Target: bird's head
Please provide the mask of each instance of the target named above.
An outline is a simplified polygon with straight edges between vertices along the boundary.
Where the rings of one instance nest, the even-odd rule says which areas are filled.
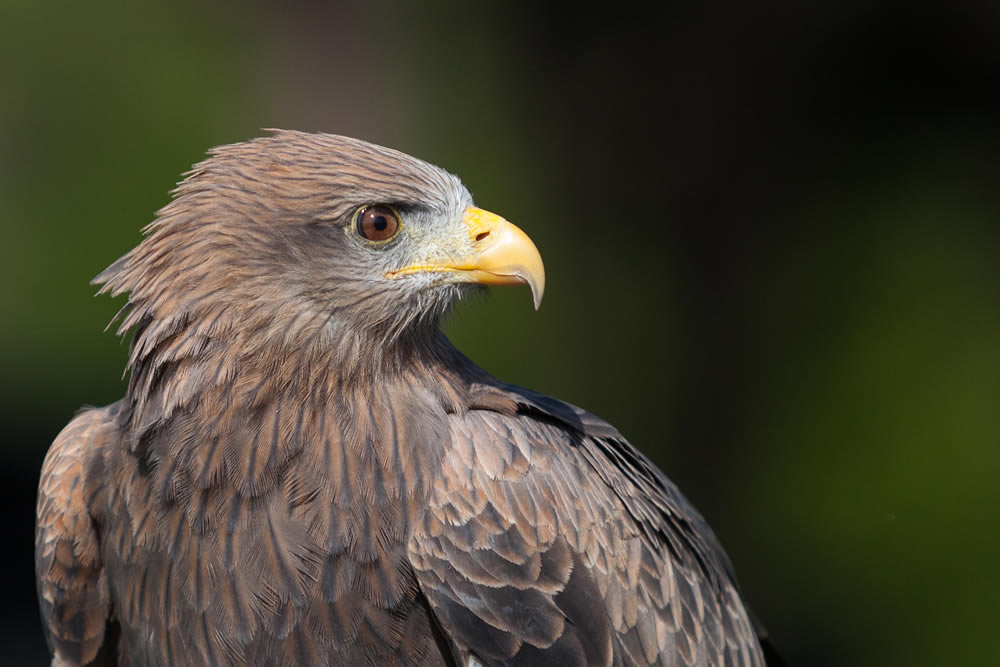
[[[174,192],[174,198],[145,230],[146,239],[95,279],[107,292],[131,294],[122,330],[140,326],[130,363],[184,335],[203,344],[212,337],[227,334],[269,345],[282,340],[298,346],[305,340],[335,346],[366,339],[382,347],[421,331],[436,330],[441,315],[463,294],[482,285],[524,283],[530,286],[537,308],[544,289],[544,270],[537,248],[521,230],[497,215],[475,207],[468,191],[454,175],[400,152],[342,136],[276,130],[271,136],[215,149],[210,158],[195,166]]]

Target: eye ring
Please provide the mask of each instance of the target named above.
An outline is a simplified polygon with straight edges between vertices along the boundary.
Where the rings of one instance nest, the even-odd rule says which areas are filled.
[[[384,204],[368,204],[357,209],[353,217],[352,226],[356,234],[365,241],[372,243],[385,243],[394,239],[398,234],[401,228],[401,219],[399,213],[391,206]]]

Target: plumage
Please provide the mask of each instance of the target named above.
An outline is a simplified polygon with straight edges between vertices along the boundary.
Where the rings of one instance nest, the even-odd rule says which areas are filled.
[[[37,507],[36,565],[43,622],[56,665],[534,665],[763,665],[761,645],[722,548],[703,519],[666,477],[608,423],[572,405],[497,381],[458,352],[439,331],[438,322],[456,300],[485,283],[528,282],[538,302],[545,283],[540,260],[526,235],[496,216],[479,210],[456,177],[402,153],[343,137],[275,130],[270,136],[217,149],[187,175],[138,246],[96,278],[105,292],[129,295],[119,332],[133,331],[126,396],[111,406],[84,410],[56,437],[43,466]],[[355,223],[374,204],[374,239]]]

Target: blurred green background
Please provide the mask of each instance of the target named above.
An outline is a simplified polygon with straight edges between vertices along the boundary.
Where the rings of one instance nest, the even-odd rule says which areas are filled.
[[[995,665],[1000,524],[1000,178],[1000,11],[995,3],[953,3],[929,9],[896,2],[613,4],[595,6],[450,2],[332,3],[72,2],[0,0],[0,421],[0,494],[9,528],[0,632],[5,664],[47,665],[34,598],[31,557],[33,505],[38,469],[50,441],[81,404],[108,404],[121,395],[126,345],[102,329],[122,303],[94,295],[87,281],[134,244],[178,177],[211,146],[255,137],[266,126],[350,134],[410,152],[460,174],[481,205],[518,223],[535,239],[547,263],[548,288],[542,309],[534,314],[526,289],[502,290],[457,312],[447,329],[466,354],[504,379],[570,400],[612,421],[674,479],[712,523],[733,559],[746,594],[792,665]]]

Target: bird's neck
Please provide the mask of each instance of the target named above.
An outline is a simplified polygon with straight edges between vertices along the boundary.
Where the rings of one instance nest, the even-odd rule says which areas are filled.
[[[378,392],[388,392],[393,400],[414,401],[416,396],[436,403],[446,412],[464,412],[467,386],[482,379],[483,372],[455,349],[434,323],[389,341],[360,332],[331,328],[303,329],[295,335],[274,336],[273,332],[252,327],[204,330],[194,324],[167,330],[154,320],[138,326],[132,346],[131,374],[127,396],[129,428],[138,438],[183,413],[212,411],[213,406],[263,407],[290,395],[319,402],[338,400],[361,408],[372,401]],[[207,318],[193,318],[187,322],[204,322]]]
[[[439,332],[416,348],[393,350],[396,357],[378,366],[354,367],[346,374],[335,349],[270,344],[268,354],[256,354],[252,348],[240,354],[232,344],[207,344],[190,355],[145,360],[134,368],[127,399],[125,444],[150,469],[180,474],[199,488],[226,485],[244,496],[259,497],[286,488],[285,479],[295,479],[299,468],[315,471],[344,514],[346,523],[357,522],[359,532],[368,519],[350,507],[369,507],[350,498],[387,498],[382,514],[388,530],[407,531],[412,508],[419,506],[450,437],[450,414],[467,410],[470,387],[479,373]]]

